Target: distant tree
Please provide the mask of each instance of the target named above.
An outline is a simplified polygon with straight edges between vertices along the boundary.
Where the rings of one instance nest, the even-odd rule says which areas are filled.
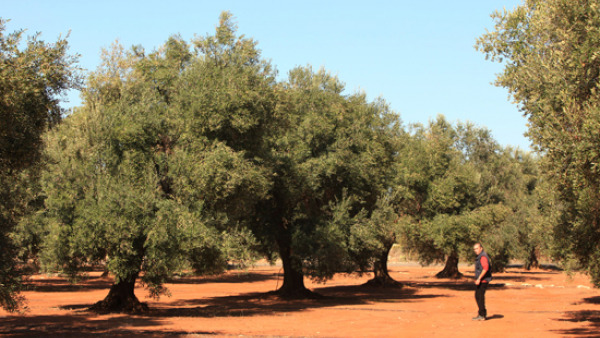
[[[600,44],[598,28],[600,20],[597,1],[528,0],[512,11],[496,12],[492,15],[496,22],[495,30],[485,34],[478,40],[477,48],[493,60],[504,61],[504,72],[498,76],[496,84],[507,88],[528,118],[529,126],[528,135],[535,147],[546,159],[548,165],[543,168],[548,180],[555,182],[563,207],[561,220],[556,227],[554,237],[563,248],[564,258],[572,254],[589,272],[595,285],[600,287],[600,168],[598,164],[600,160],[600,102],[598,92],[598,79],[600,72],[600,63],[597,54]]]
[[[403,286],[390,276],[388,269],[388,259],[393,246],[403,240],[403,229],[414,221],[414,217],[420,211],[420,204],[424,198],[421,189],[425,183],[422,170],[423,155],[420,141],[408,134],[399,124],[393,131],[393,161],[387,171],[384,190],[379,197],[373,210],[360,214],[357,218],[357,223],[351,227],[351,250],[353,259],[358,265],[359,272],[373,271],[373,278],[366,283],[367,285],[383,287],[392,286]]]
[[[403,171],[396,189],[406,189],[410,190],[397,202],[403,205],[407,214],[414,216],[414,222],[407,224],[405,236],[407,248],[416,250],[422,262],[426,264],[445,259],[446,263],[445,268],[437,276],[442,277],[461,277],[458,267],[459,254],[472,239],[472,232],[459,220],[463,214],[479,206],[479,186],[481,177],[474,164],[467,160],[467,153],[459,148],[461,138],[456,128],[446,121],[442,115],[430,122],[427,128],[416,128],[414,136],[419,142],[413,143],[422,151],[420,160],[408,170]],[[416,174],[411,170],[416,170]]]
[[[22,45],[23,29],[10,34],[5,34],[5,21],[0,19],[0,126],[0,306],[8,310],[15,310],[19,305],[20,271],[16,264],[16,249],[9,235],[27,207],[23,202],[27,197],[28,182],[35,183],[36,167],[41,161],[43,145],[42,133],[61,120],[62,111],[59,104],[63,94],[69,89],[77,87],[79,82],[75,57],[68,54],[68,44],[66,39],[60,38],[54,43],[48,44],[39,39],[39,34],[28,38],[26,45]]]
[[[551,229],[544,213],[549,211],[544,206],[547,199],[554,194],[542,190],[539,172],[539,159],[530,153],[508,147],[502,150],[491,168],[494,174],[495,179],[492,186],[494,199],[509,208],[511,212],[505,222],[498,228],[491,231],[492,239],[495,235],[496,240],[490,240],[491,245],[489,251],[497,255],[494,268],[502,271],[510,258],[517,258],[523,260],[527,269],[539,266],[539,258],[540,254],[549,252],[551,237]]]
[[[524,246],[536,244],[522,235],[533,229],[531,223],[538,207],[534,192],[537,177],[533,160],[528,154],[501,148],[487,130],[468,123],[449,124],[442,116],[435,121],[431,121],[427,128],[416,126],[407,154],[413,154],[401,161],[403,170],[399,170],[393,187],[399,193],[395,203],[399,214],[410,216],[412,221],[404,223],[405,250],[417,252],[423,265],[445,260],[444,269],[436,276],[457,278],[462,275],[458,269],[459,259],[472,256],[471,246],[474,242],[481,241],[486,242],[486,249],[494,257],[494,268],[502,269],[511,257],[519,256]],[[524,204],[525,200],[534,204]]]
[[[350,247],[353,261],[357,263],[360,272],[369,271],[373,271],[373,278],[366,282],[366,285],[382,287],[395,286],[402,286],[402,284],[391,277],[388,268],[388,263],[389,255],[393,247],[400,239],[402,232],[402,224],[410,220],[410,218],[399,216],[396,212],[391,195],[387,192],[380,196],[374,210],[368,215],[365,213],[356,218],[357,222],[351,228],[351,234]]]
[[[273,75],[268,64],[261,60],[252,40],[235,36],[230,13],[223,13],[215,35],[199,38],[193,42],[195,51],[177,36],[172,37],[158,50],[148,54],[139,46],[125,52],[119,45],[104,53],[104,64],[89,77],[84,94],[84,106],[78,109],[55,131],[49,134],[48,156],[50,160],[43,182],[46,209],[40,211],[48,227],[41,254],[45,269],[58,269],[75,278],[83,267],[105,260],[107,269],[115,278],[107,297],[92,307],[100,311],[143,311],[145,307],[134,294],[134,287],[138,279],[149,288],[150,295],[156,297],[168,291],[163,286],[168,276],[188,266],[202,273],[220,272],[225,268],[228,259],[244,259],[255,244],[253,237],[245,228],[252,205],[265,197],[269,188],[268,173],[257,158],[262,148],[261,143],[274,109]]]

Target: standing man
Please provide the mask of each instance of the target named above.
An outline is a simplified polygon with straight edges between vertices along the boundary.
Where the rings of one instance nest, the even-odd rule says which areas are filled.
[[[473,320],[481,321],[486,320],[487,313],[485,305],[485,293],[489,284],[492,279],[491,268],[491,261],[489,257],[482,247],[481,243],[475,243],[473,248],[475,253],[477,256],[475,263],[475,282],[476,288],[475,293],[475,297],[478,307],[478,316],[474,317]]]

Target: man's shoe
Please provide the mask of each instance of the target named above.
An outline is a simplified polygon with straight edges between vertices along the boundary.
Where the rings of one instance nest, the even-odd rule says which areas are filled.
[[[477,316],[472,318],[472,320],[477,321],[484,321],[487,319],[484,317],[479,315]]]

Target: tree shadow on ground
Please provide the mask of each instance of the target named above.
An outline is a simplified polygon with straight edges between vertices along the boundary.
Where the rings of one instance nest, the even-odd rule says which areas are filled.
[[[592,297],[584,298],[584,302],[592,304],[600,304],[600,296],[595,296],[597,297]]]
[[[201,334],[217,334],[214,332],[184,332],[151,330],[151,326],[159,326],[163,324],[160,319],[146,317],[132,316],[120,316],[103,319],[94,314],[88,312],[71,315],[14,316],[0,317],[0,336],[21,337],[77,337],[97,335],[115,337],[131,337],[135,336],[154,337],[162,337],[168,335]],[[136,326],[141,329],[135,329]]]
[[[548,279],[556,275],[562,274],[561,270],[550,269],[543,271],[523,271],[506,269],[504,272],[498,273],[493,273],[493,277],[492,286],[494,283],[494,281],[513,282],[528,283],[532,283],[538,281],[543,281]],[[474,276],[474,271],[471,270],[466,273],[465,272],[465,276]],[[470,277],[472,281],[473,277]]]
[[[165,304],[161,307],[151,308],[149,312],[143,315],[151,317],[218,317],[270,315],[278,313],[284,313],[302,311],[310,309],[332,307],[366,305],[377,302],[410,302],[439,297],[444,295],[420,295],[416,294],[418,290],[414,288],[373,288],[360,286],[338,286],[317,288],[313,290],[324,297],[317,299],[283,300],[273,293],[249,293],[232,296],[217,297],[201,299],[182,300]]]
[[[438,288],[459,291],[474,291],[476,287],[474,283],[474,279],[470,277],[463,277],[458,279],[444,278],[439,278],[431,276],[428,276],[417,280],[409,280],[407,281],[399,280],[400,283],[409,286],[417,288]],[[499,283],[498,280],[514,280],[513,277],[496,276],[496,274],[488,287],[490,289],[504,288],[506,283]]]
[[[510,280],[517,281],[521,282],[529,280],[541,280],[549,278],[543,276],[557,275],[562,273],[558,270],[538,271],[523,271],[506,269],[504,272],[497,273],[493,273],[493,280]],[[474,276],[474,271],[472,270],[465,274],[465,276]]]
[[[416,282],[406,282],[407,285],[418,288],[438,288],[454,290],[459,291],[474,291],[476,287],[472,280],[466,281],[462,280],[460,281],[438,281],[426,282],[422,281]],[[493,289],[502,288],[506,287],[504,283],[496,283],[492,282],[488,287],[488,289]]]
[[[278,273],[250,272],[238,272],[234,273],[230,272],[228,273],[209,276],[198,276],[192,275],[176,278],[172,278],[167,282],[170,284],[197,284],[220,283],[246,283],[259,282],[276,279],[279,275]]]
[[[113,283],[112,279],[104,277],[81,277],[78,283],[70,283],[67,279],[59,277],[53,277],[53,278],[30,280],[24,284],[24,290],[28,291],[43,292],[69,292],[104,289],[109,289]]]
[[[499,275],[497,274],[493,276],[493,281],[497,281],[518,282],[525,282],[542,281],[547,279],[548,278],[540,277],[525,276],[503,275]]]
[[[563,271],[564,271],[564,269],[554,264],[550,264],[541,264],[539,265],[539,269],[544,270]],[[508,269],[509,268],[525,268],[525,265],[523,264],[509,264],[505,267]]]
[[[527,276],[540,275],[557,275],[563,273],[560,271],[555,270],[549,271],[521,271],[507,270],[503,273],[510,274],[514,274]]]
[[[584,310],[580,311],[570,311],[565,314],[567,318],[557,319],[560,321],[576,322],[584,324],[588,324],[584,327],[571,329],[559,330],[558,332],[562,335],[573,335],[587,337],[598,337],[600,330],[600,311],[596,310]]]

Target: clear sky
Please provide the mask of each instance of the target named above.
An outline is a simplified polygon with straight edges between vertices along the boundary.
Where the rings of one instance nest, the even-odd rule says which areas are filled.
[[[100,51],[118,39],[123,46],[141,45],[147,50],[152,50],[163,44],[170,35],[179,34],[186,40],[214,33],[220,13],[225,10],[233,12],[240,33],[256,40],[264,58],[270,59],[283,80],[291,67],[309,65],[316,69],[324,67],[345,82],[347,92],[365,91],[370,99],[382,96],[401,117],[404,123],[424,123],[442,113],[450,121],[468,121],[489,129],[500,144],[514,146],[528,151],[530,143],[524,135],[527,121],[515,104],[511,103],[506,89],[497,87],[492,84],[503,65],[485,60],[484,55],[474,49],[475,39],[495,25],[490,15],[494,10],[511,9],[521,4],[522,0],[504,0],[352,1],[312,1],[222,0],[218,1],[166,0],[157,1],[111,0],[96,1],[68,0],[0,0],[0,17],[11,20],[7,25],[7,33],[22,28],[30,35],[41,31],[43,40],[50,42],[69,32],[70,51],[81,55],[80,66],[93,71],[100,63]],[[78,94],[69,95],[70,106],[79,104]]]

